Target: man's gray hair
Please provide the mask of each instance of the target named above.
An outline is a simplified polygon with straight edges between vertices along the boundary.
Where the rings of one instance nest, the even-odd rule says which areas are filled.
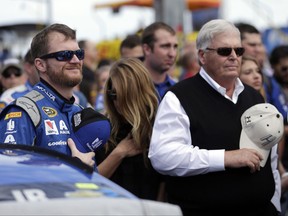
[[[238,33],[239,35],[239,41],[240,39],[240,33],[238,28],[232,23],[226,20],[222,19],[215,19],[213,20],[212,20],[203,25],[198,34],[196,41],[196,46],[198,50],[201,49],[206,49],[211,43],[214,37],[221,33],[230,31],[234,31]]]

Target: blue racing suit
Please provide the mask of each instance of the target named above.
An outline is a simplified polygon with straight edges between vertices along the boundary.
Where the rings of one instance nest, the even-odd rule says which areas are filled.
[[[30,91],[32,90],[33,86],[27,81],[25,84],[11,88],[10,88],[3,92],[1,96],[0,97],[0,112],[9,104],[15,100],[17,98],[24,95]]]
[[[16,100],[5,108],[0,115],[0,143],[22,144],[27,145],[33,145],[60,152],[66,154],[71,155],[71,151],[67,144],[67,139],[69,138],[72,131],[72,115],[82,109],[81,107],[74,104],[74,97],[72,97],[70,101],[62,97],[56,90],[43,80],[37,83],[30,92]]]

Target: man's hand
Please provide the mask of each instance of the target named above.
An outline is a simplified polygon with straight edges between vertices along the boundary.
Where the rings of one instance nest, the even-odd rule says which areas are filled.
[[[95,161],[92,159],[95,157],[95,153],[93,152],[83,153],[78,150],[74,142],[71,138],[68,138],[67,142],[72,154],[72,157],[76,157],[78,158],[84,163],[92,167],[95,165]]]
[[[253,173],[260,170],[260,162],[263,158],[262,155],[255,150],[253,149],[249,149],[243,148],[245,149],[241,149],[232,151],[225,151],[225,167],[236,168],[244,167],[248,167],[250,168],[250,172]]]

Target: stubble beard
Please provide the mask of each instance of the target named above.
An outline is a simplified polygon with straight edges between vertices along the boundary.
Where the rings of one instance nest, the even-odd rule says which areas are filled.
[[[47,74],[50,80],[57,85],[61,86],[70,87],[72,88],[76,86],[81,83],[83,75],[82,74],[82,70],[80,69],[81,70],[81,74],[79,76],[75,77],[71,77],[67,75],[63,69],[59,72],[54,71],[50,66],[49,68],[48,66],[47,71],[49,71]]]

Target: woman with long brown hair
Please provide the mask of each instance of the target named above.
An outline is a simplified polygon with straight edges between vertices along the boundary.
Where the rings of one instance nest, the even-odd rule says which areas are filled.
[[[141,61],[135,58],[127,58],[117,61],[112,65],[109,76],[105,86],[104,94],[104,98],[106,113],[111,123],[111,135],[109,140],[104,149],[100,152],[96,153],[96,159],[98,166],[99,173],[115,182],[136,195],[141,198],[156,200],[157,198],[161,177],[152,167],[147,156],[153,124],[158,106],[158,101],[157,92],[149,73]]]

